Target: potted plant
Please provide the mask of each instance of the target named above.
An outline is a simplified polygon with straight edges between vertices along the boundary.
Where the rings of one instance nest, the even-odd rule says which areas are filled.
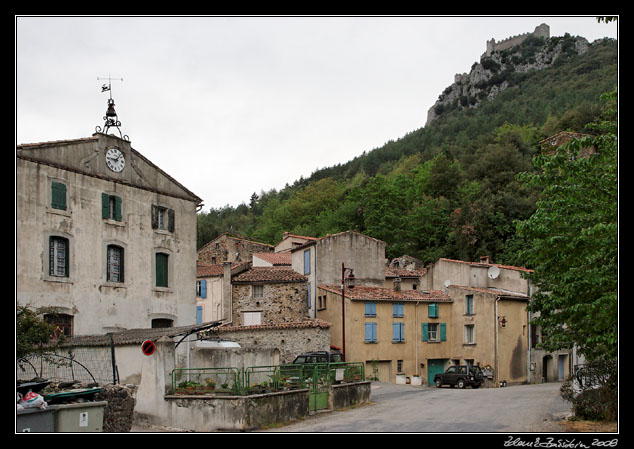
[[[209,391],[213,391],[214,390],[216,385],[215,381],[212,378],[208,378],[204,381],[206,382],[205,389],[205,390]]]

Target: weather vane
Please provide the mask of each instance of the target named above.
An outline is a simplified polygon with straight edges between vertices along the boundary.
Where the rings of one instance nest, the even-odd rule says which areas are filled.
[[[110,97],[107,102],[108,106],[106,114],[103,118],[105,121],[103,131],[106,135],[110,127],[116,127],[119,132],[121,138],[129,141],[129,137],[126,135],[122,135],[120,128],[121,123],[118,119],[117,114],[114,108],[115,104],[112,97],[111,86],[111,81],[116,80],[123,81],[123,78],[111,78],[109,74],[108,78],[103,78],[97,77],[97,80],[107,80],[109,84],[103,84],[100,92],[109,92]],[[98,132],[102,132],[102,127],[97,125],[96,130]]]

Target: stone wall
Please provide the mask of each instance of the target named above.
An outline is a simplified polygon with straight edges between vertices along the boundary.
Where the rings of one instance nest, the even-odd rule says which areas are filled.
[[[133,420],[135,403],[134,394],[136,387],[129,385],[105,385],[103,391],[96,395],[96,401],[108,401],[104,411],[103,426],[103,432],[113,432],[117,433],[124,432],[130,432]]]
[[[232,236],[227,234],[223,234],[205,245],[198,250],[197,257],[199,262],[210,264],[221,264],[225,262],[239,263],[244,262],[250,262],[254,253],[265,252],[273,252],[273,246],[263,243],[252,241],[242,238]]]
[[[279,352],[279,364],[285,364],[292,363],[296,356],[306,351],[330,351],[330,324],[320,320],[309,320],[301,322],[271,325],[226,327],[219,329],[219,334],[223,339],[235,341],[245,348],[277,348]]]
[[[242,324],[242,312],[261,312],[262,316],[261,324],[281,323],[302,321],[308,318],[307,291],[306,282],[302,283],[279,283],[262,285],[263,293],[261,298],[253,298],[253,284],[232,285],[233,305],[233,323]]]

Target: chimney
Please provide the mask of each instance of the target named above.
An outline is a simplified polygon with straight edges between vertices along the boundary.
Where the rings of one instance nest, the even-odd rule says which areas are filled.
[[[395,292],[400,292],[401,290],[401,278],[399,277],[395,277],[393,280],[393,288]]]

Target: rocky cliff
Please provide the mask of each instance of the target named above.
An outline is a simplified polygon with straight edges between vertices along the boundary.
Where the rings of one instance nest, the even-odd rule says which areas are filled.
[[[488,50],[481,57],[479,62],[473,64],[469,73],[455,74],[454,83],[445,89],[436,102],[428,111],[426,126],[444,113],[457,109],[478,107],[482,102],[493,98],[505,89],[518,85],[530,71],[543,69],[553,65],[562,55],[569,56],[585,53],[590,45],[584,37],[572,37],[567,34],[562,37],[555,37],[549,38],[528,32],[519,43],[502,50]]]

